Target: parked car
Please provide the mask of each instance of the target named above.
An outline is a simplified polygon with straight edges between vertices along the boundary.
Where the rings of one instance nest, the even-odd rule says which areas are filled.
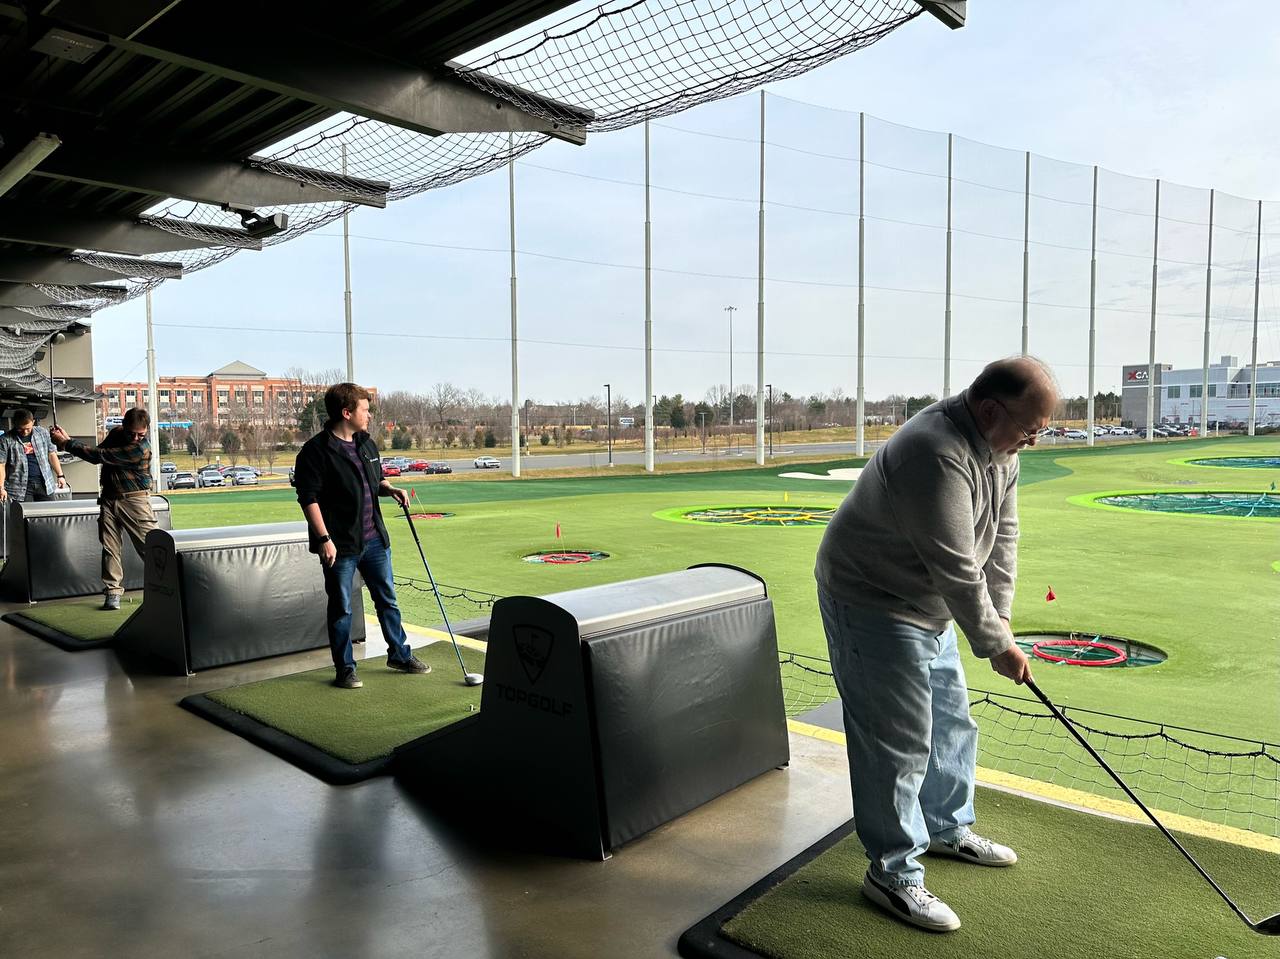
[[[453,472],[451,467],[447,463],[439,462],[430,462],[426,471],[431,474],[450,474]]]
[[[175,473],[178,471],[175,463],[167,461],[162,461],[160,469],[162,474],[171,473]]]
[[[295,472],[295,468],[291,466],[288,470],[288,481],[290,486],[296,487]]]
[[[255,471],[249,467],[234,467],[227,470],[223,473],[224,482],[228,482],[233,486],[238,486],[257,485],[258,481],[258,477]]]
[[[1067,439],[1078,440],[1083,440],[1087,439],[1087,434],[1082,430],[1073,428],[1069,428],[1064,431],[1062,435]]]
[[[424,460],[411,461],[407,466],[402,467],[402,472],[420,472],[425,473],[430,472],[429,468],[430,464]]]
[[[167,489],[173,490],[180,489],[193,489],[197,488],[197,482],[196,477],[193,473],[177,471],[167,474]]]
[[[401,475],[401,470],[399,466],[388,464],[384,459],[382,466],[382,472],[384,477],[397,477]]]
[[[488,455],[481,455],[474,460],[473,466],[477,469],[494,469],[502,467],[500,461],[495,457]]]
[[[222,473],[218,468],[209,466],[201,469],[196,475],[197,485],[199,488],[220,487],[224,485],[224,478]]]

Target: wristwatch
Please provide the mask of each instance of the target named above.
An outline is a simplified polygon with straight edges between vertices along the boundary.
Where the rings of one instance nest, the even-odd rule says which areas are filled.
[[[318,538],[318,543],[322,544],[331,541],[331,537],[328,533]]]

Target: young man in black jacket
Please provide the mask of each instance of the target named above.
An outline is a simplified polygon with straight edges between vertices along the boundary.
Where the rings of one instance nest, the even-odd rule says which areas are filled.
[[[340,383],[327,390],[324,400],[329,419],[324,430],[309,440],[298,454],[295,466],[296,495],[309,524],[310,550],[321,558],[328,600],[327,621],[331,652],[337,673],[334,685],[347,690],[363,686],[357,675],[350,634],[351,616],[351,588],[355,570],[359,570],[372,598],[388,649],[387,667],[398,671],[421,674],[431,669],[414,657],[406,640],[394,587],[389,539],[376,498],[389,495],[401,506],[407,505],[408,496],[383,478],[379,452],[368,434],[370,393],[354,383]]]

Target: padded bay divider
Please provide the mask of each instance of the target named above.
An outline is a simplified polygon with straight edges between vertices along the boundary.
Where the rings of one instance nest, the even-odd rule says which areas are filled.
[[[101,552],[98,530],[99,508],[95,499],[63,499],[44,502],[9,503],[6,520],[7,561],[0,573],[0,598],[13,602],[25,602],[102,593]],[[141,589],[143,582],[143,564],[127,539],[123,547],[124,589],[131,590]],[[150,500],[159,528],[169,530],[171,525],[168,499],[153,495]]]
[[[704,567],[536,598],[506,597],[495,604],[489,629],[480,713],[395,751],[394,774],[430,801],[451,783],[465,784],[465,803],[488,805],[493,823],[516,823],[546,851],[586,858],[607,858],[614,848],[790,760],[772,604],[761,581],[752,574],[727,566]]]
[[[161,659],[181,674],[272,656],[327,647],[326,598],[320,561],[308,551],[306,522],[296,522],[174,531],[155,529],[147,538],[143,606],[116,635],[117,647]],[[366,636],[361,589],[352,588],[352,639],[357,642]]]

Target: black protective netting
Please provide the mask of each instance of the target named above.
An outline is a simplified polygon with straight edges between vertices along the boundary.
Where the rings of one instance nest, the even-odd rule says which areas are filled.
[[[923,12],[914,0],[632,0],[609,3],[457,69],[459,78],[542,117],[580,123],[582,108],[592,112],[587,130],[613,130],[743,92],[759,85],[799,74],[874,43]],[[366,119],[342,115],[300,142],[253,161],[265,169],[311,183],[334,186],[339,175],[390,184],[387,199],[395,200],[485,174],[545,144],[551,138],[541,133],[464,133],[427,136]],[[156,227],[224,244],[235,243],[225,231],[240,229],[240,217],[214,206],[169,200],[147,216]],[[289,228],[264,240],[264,245],[275,245],[336,220],[355,207],[345,201],[288,206]],[[234,244],[160,255],[155,260],[181,263],[187,273],[219,263],[238,251]],[[132,297],[163,282],[164,276],[138,277],[133,271],[125,276]],[[547,100],[556,100],[577,110],[562,110]]]
[[[1280,838],[1280,745],[1231,737],[1205,731],[1078,709],[1063,709],[1083,735],[1147,804],[1159,809]],[[979,728],[979,766],[1104,797],[1124,800],[1123,794],[1039,701],[971,689],[971,713]],[[828,661],[782,651],[780,661],[787,715],[794,718],[838,697]]]
[[[397,592],[397,600],[406,622],[422,626],[442,626],[440,610],[428,579],[396,574],[393,579]],[[451,625],[476,619],[488,618],[493,605],[501,596],[470,588],[436,583]],[[372,601],[366,598],[366,610],[373,613]]]

